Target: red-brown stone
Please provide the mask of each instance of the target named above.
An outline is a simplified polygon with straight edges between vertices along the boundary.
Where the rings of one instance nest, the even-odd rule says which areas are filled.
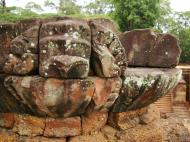
[[[95,77],[91,77],[90,79],[94,82],[95,86],[95,90],[93,98],[94,104],[95,102],[95,108],[93,109],[100,111],[109,111],[110,107],[112,107],[112,106],[117,98],[118,98],[122,84],[122,80],[119,78],[110,78],[110,79]]]
[[[36,74],[38,69],[38,36],[40,25],[40,24],[39,20],[31,19],[30,20],[26,20],[18,22],[14,24],[9,24],[1,25],[1,29],[0,30],[4,30],[4,31],[0,37],[0,40],[4,40],[1,42],[3,43],[1,48],[3,48],[2,53],[2,55],[3,59],[0,59],[0,62],[2,62],[2,69],[5,73],[10,74],[24,75],[29,74]]]
[[[45,120],[42,118],[35,117],[27,115],[15,115],[15,126],[14,124],[13,132],[15,132],[19,134],[19,135],[26,136],[30,136],[28,137],[42,135],[44,131],[45,125]]]
[[[135,30],[127,32],[124,33],[120,35],[120,40],[122,44],[125,48],[127,56],[129,66],[154,67],[174,67],[178,64],[181,52],[181,50],[179,46],[178,41],[175,37],[169,34],[158,34],[153,31],[149,29],[142,29],[140,30]]]
[[[0,142],[19,142],[18,139],[18,135],[15,134],[11,132],[4,130],[0,130]]]
[[[108,122],[108,124],[113,127],[123,130],[125,130],[136,127],[140,122],[140,118],[139,117],[147,112],[147,108],[140,108],[142,109],[138,109],[133,111],[124,112],[120,113],[110,113],[108,119],[109,117]]]
[[[36,115],[37,116],[41,116],[46,117],[44,116],[55,117],[66,117],[77,116],[83,114],[88,105],[89,104],[94,93],[94,86],[93,82],[89,79],[81,80],[75,80],[71,79],[67,80],[62,80],[53,78],[47,79],[38,76],[20,77],[12,76],[10,76],[6,78],[5,83],[6,88],[10,91],[11,95],[18,100],[21,104],[25,104],[29,109],[31,113],[30,114]],[[28,111],[23,108],[22,112],[27,113],[29,113]]]
[[[17,140],[17,142],[66,142],[66,139],[64,138],[47,138],[40,136],[31,138],[25,137],[19,137]]]
[[[0,113],[0,127],[6,128],[10,129],[13,128],[15,120],[14,118],[14,114],[12,113]]]
[[[102,25],[104,27],[105,27],[110,30],[114,32],[115,33],[119,32],[118,31],[116,25],[112,20],[103,18],[97,18],[89,20],[92,21],[97,24]]]
[[[0,74],[0,113],[5,113],[10,112],[21,113],[26,112],[30,113],[30,110],[28,109],[27,108],[24,104],[19,102],[16,98],[11,95],[11,94],[5,86],[4,82],[5,78],[9,75],[4,74]]]
[[[152,122],[160,119],[160,113],[159,109],[154,105],[152,104],[147,107],[147,112],[141,115],[140,118],[140,123],[142,124],[146,124],[146,125]]]
[[[109,110],[112,106],[119,95],[120,90],[122,85],[122,82],[120,78],[110,78],[110,79],[95,77],[91,77],[91,79],[94,83],[95,87],[95,90],[93,98],[92,98],[95,104],[95,110],[102,111],[109,111]]]
[[[91,26],[92,36],[92,61],[92,67],[94,72],[97,76],[104,77],[117,77],[124,73],[125,68],[126,70],[127,63],[124,46],[123,48],[116,34],[111,31],[111,29],[107,28],[99,22],[95,20],[93,20],[89,22],[90,28]]]
[[[18,26],[19,25],[15,24],[9,23],[11,24],[0,24],[0,50],[1,50],[0,55],[0,70],[1,74],[3,72],[3,68],[6,60],[10,51],[11,40],[12,41],[17,35],[18,37],[19,32],[18,34]]]
[[[68,142],[109,142],[107,140],[102,133],[97,133],[99,132],[95,133],[91,135],[83,135],[69,138]]]
[[[68,118],[62,119],[57,119],[47,118],[46,121],[46,126],[44,132],[44,136],[49,137],[63,137],[76,136],[81,134],[81,121],[80,117],[72,117]]]
[[[82,122],[82,134],[90,134],[96,131],[98,131],[102,128],[103,128],[106,123],[107,123],[108,113],[109,112],[104,112],[94,111],[94,105],[92,102],[87,109],[86,113],[85,114],[81,116]]]
[[[89,63],[91,52],[91,35],[90,28],[88,25],[87,21],[83,20],[76,19],[72,18],[74,19],[68,19],[62,20],[55,22],[49,22],[42,24],[42,26],[40,32],[40,66],[39,71],[41,76],[45,77],[68,78],[85,78],[88,76],[90,65],[89,67]]]

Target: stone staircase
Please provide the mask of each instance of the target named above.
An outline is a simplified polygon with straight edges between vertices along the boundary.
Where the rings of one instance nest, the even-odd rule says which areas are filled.
[[[173,111],[172,104],[172,96],[171,95],[173,94],[169,93],[167,94],[156,102],[154,104],[159,110],[161,113],[171,113]]]
[[[184,125],[189,131],[190,133],[190,112],[184,104],[180,104],[174,105],[172,103],[172,93],[169,93],[163,97],[153,104],[159,109],[159,111],[162,113],[173,113],[177,115],[182,121]]]
[[[184,125],[189,131],[190,133],[190,112],[184,104],[180,104],[180,105],[173,106],[173,113],[175,113],[178,117],[182,119]]]

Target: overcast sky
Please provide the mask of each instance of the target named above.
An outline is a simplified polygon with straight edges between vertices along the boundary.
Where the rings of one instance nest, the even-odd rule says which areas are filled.
[[[176,11],[190,11],[190,0],[169,0],[171,1],[171,5],[172,9],[174,9]],[[10,6],[18,6],[23,7],[27,4],[25,3],[32,1],[38,4],[43,5],[43,4],[45,0],[6,0],[7,5]],[[83,5],[93,0],[77,0],[77,3],[81,5]]]

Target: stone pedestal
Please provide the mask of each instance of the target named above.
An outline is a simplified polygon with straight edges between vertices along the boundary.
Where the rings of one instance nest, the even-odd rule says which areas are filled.
[[[114,24],[108,20],[98,19],[88,20],[69,17],[56,17],[56,18],[20,21],[14,24],[0,24],[0,50],[2,51],[0,61],[0,142],[48,142],[52,141],[59,142],[123,142],[127,141],[140,142],[162,142],[164,138],[164,134],[168,132],[161,128],[160,117],[155,108],[150,105],[168,93],[171,89],[175,87],[180,79],[182,71],[175,68],[178,63],[181,51],[177,39],[173,36],[169,34],[158,34],[151,30],[145,29],[125,32],[120,39],[115,32]],[[181,135],[181,129],[179,129],[179,140],[185,140]],[[173,136],[173,130],[169,133]],[[168,138],[172,141],[176,140]]]

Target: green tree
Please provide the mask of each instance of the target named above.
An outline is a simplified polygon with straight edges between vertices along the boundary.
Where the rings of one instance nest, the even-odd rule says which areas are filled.
[[[58,13],[59,12],[61,14],[71,15],[74,14],[80,14],[80,6],[77,5],[75,0],[60,0],[59,5]]]
[[[25,8],[30,10],[33,11],[42,12],[43,11],[42,7],[34,2],[28,2],[25,6]]]
[[[122,31],[131,30],[137,28],[147,28],[154,27],[156,23],[156,21],[159,17],[160,13],[160,0],[119,0],[111,0],[111,2],[113,5],[115,10],[113,11],[112,15],[119,25]]]
[[[5,13],[6,11],[6,1],[4,0],[0,0],[0,11],[1,13]]]
[[[190,37],[189,39],[190,31],[190,11],[184,12],[178,12],[172,11],[167,0],[163,0],[164,3],[162,3],[161,14],[160,18],[157,20],[157,24],[156,28],[158,28],[161,32],[165,32],[170,33],[176,36],[179,40],[180,46],[182,50],[181,59],[180,57],[180,62],[186,63],[184,62],[190,62]]]
[[[84,8],[85,13],[93,15],[94,14],[105,14],[109,13],[112,9],[112,7],[111,3],[107,0],[96,0],[93,2],[91,2],[85,6],[84,6],[83,10]]]
[[[6,7],[6,1],[4,0],[0,0],[0,4],[2,7]]]
[[[156,26],[155,25],[156,29],[157,29],[161,31],[167,31],[168,28],[169,30],[169,27],[167,27],[175,21],[172,20],[174,20],[172,16],[171,17],[172,13],[172,10],[170,6],[170,0],[160,0],[160,15],[157,19]]]
[[[57,9],[58,8],[56,4],[52,1],[50,0],[46,0],[44,3],[45,8],[46,7],[50,7],[52,9]]]
[[[185,28],[187,29],[181,29],[178,34],[177,36],[178,36],[180,42],[180,46],[182,50],[181,59],[180,57],[180,62],[185,63],[190,63],[190,28]]]
[[[35,18],[39,18],[40,16],[40,15],[28,9],[24,9],[19,7],[7,7],[7,9],[10,9],[8,11],[4,13],[0,13],[0,23],[3,22],[3,23],[6,22],[13,22],[24,19]]]
[[[180,60],[180,62],[186,63],[184,62],[190,62],[190,11],[186,11],[188,12],[175,12],[173,17],[175,17],[172,23],[174,24],[169,24],[171,25],[167,27],[169,27],[168,32],[173,34],[177,36],[179,38],[180,44],[181,49],[182,47],[182,52]]]
[[[51,8],[56,9],[58,14],[70,15],[79,14],[81,13],[81,9],[79,5],[77,5],[75,0],[60,0],[58,1],[60,2],[56,3],[51,0],[46,0],[44,4],[46,7],[50,7]]]

